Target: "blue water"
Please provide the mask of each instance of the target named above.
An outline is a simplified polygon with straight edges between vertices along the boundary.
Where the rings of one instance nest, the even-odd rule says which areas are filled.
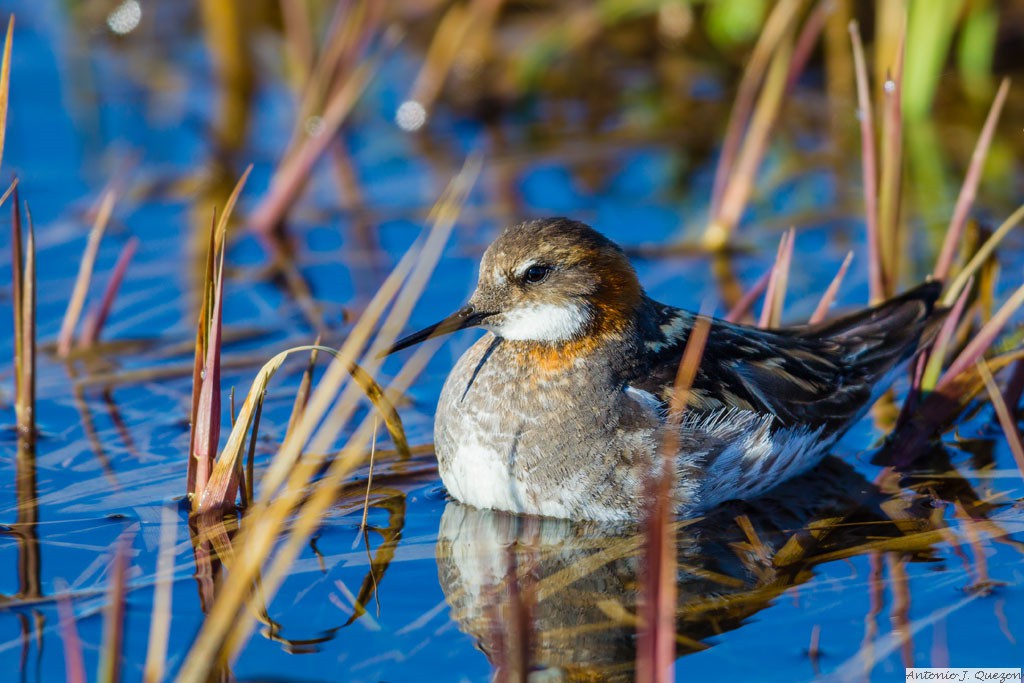
[[[14,480],[28,471],[11,429],[0,431],[0,595],[0,667],[4,680],[61,680],[66,673],[55,595],[69,596],[89,676],[97,669],[113,544],[127,532],[131,540],[124,679],[140,679],[146,651],[162,510],[170,506],[178,519],[168,671],[177,671],[203,619],[183,497],[199,258],[190,241],[210,215],[196,212],[198,177],[214,155],[209,133],[217,118],[217,92],[193,7],[143,4],[144,21],[135,34],[116,39],[105,29],[104,16],[48,0],[5,0],[2,14],[17,13],[4,178],[16,174],[36,222],[38,242],[40,368],[34,496]],[[635,265],[651,296],[683,307],[726,310],[710,259],[650,248],[700,234],[715,160],[690,154],[667,127],[614,118],[602,134],[581,134],[570,122],[551,140],[537,134],[546,112],[543,97],[502,121],[512,149],[499,150],[484,125],[443,104],[433,114],[426,134],[440,155],[391,121],[417,73],[420,53],[409,44],[388,58],[343,134],[359,179],[380,268],[368,268],[357,215],[341,209],[329,165],[320,165],[289,223],[300,267],[331,330],[324,342],[339,345],[346,332],[346,313],[357,310],[424,227],[424,216],[469,150],[484,151],[485,169],[409,327],[419,328],[460,307],[473,288],[476,259],[503,221],[562,213],[585,220],[625,246],[646,249]],[[681,583],[681,604],[708,608],[679,632],[710,646],[676,661],[679,680],[900,680],[904,665],[1021,666],[1023,518],[1021,476],[987,406],[945,437],[948,461],[979,497],[993,502],[986,524],[963,521],[951,503],[906,515],[949,530],[945,537],[895,550],[807,563],[796,576],[733,553],[736,530],[729,520],[680,537],[690,567],[714,568],[732,581]],[[363,616],[348,624],[353,598],[371,570],[350,496],[331,515],[298,561],[268,610],[280,629],[276,640],[257,629],[231,670],[239,679],[488,681],[499,658],[494,632],[510,629],[500,570],[511,546],[510,521],[469,512],[447,501],[426,456],[419,475],[388,483],[403,515],[393,555]],[[799,167],[799,155],[826,142],[785,125],[764,166],[766,193],[756,196],[743,226],[746,251],[730,261],[739,283],[751,285],[771,262],[781,230],[798,220],[797,255],[787,300],[787,317],[806,318],[849,248],[857,255],[838,302],[850,307],[866,300],[866,274],[855,162],[835,173]],[[224,385],[244,393],[261,362],[287,346],[311,342],[316,333],[293,298],[260,270],[267,257],[259,242],[238,228],[228,254],[225,323],[240,338],[225,345],[225,359],[243,359],[225,371]],[[594,662],[611,652],[628,665],[631,632],[605,624],[598,646],[580,625],[610,619],[593,606],[606,597],[632,601],[636,563],[626,558],[533,606],[538,670],[612,675]],[[118,209],[101,247],[90,303],[131,235],[142,241],[102,337],[108,342],[95,362],[66,365],[44,347],[57,334],[88,232],[87,211],[119,167],[126,167]],[[295,99],[270,69],[253,94],[248,136],[232,161],[255,166],[239,211],[254,209],[290,134]],[[437,352],[400,409],[411,444],[430,444],[435,401],[445,374],[476,334],[460,333]],[[869,462],[881,433],[868,416],[843,439],[835,454],[851,465],[845,492],[869,490],[882,469]],[[284,431],[303,362],[296,361],[274,380],[263,418],[259,463],[267,463]],[[588,553],[572,530],[553,524],[534,548],[542,577]],[[796,514],[779,523],[767,507],[745,510],[775,549],[812,517]],[[0,359],[12,356],[9,251],[5,238],[0,255]],[[894,533],[892,524],[872,520],[822,552],[840,552]],[[11,374],[5,368],[0,385],[0,424],[14,423]],[[911,242],[912,270],[923,274],[931,259],[926,241]],[[712,603],[740,593],[759,596],[734,613]],[[797,489],[809,500],[832,498],[813,477]],[[1014,199],[982,194],[992,215],[1003,216]],[[379,505],[369,518],[382,529],[397,518]],[[1021,242],[1016,238],[1004,252],[1019,272]],[[985,572],[996,585],[990,592],[970,590]],[[867,505],[876,516],[887,497],[874,491]],[[162,371],[157,378],[125,378],[132,370]],[[504,183],[511,184],[512,208],[498,200]],[[608,530],[587,537],[612,544],[619,536]],[[707,99],[707,83],[697,83],[691,97]],[[386,364],[383,381],[399,369],[400,358]],[[382,535],[371,533],[371,552],[379,554]],[[898,608],[902,595],[910,595],[905,617]],[[36,509],[36,524],[18,517]],[[820,653],[808,655],[814,633]]]

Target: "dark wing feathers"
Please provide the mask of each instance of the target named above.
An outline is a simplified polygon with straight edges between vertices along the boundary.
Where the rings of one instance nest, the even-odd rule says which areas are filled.
[[[713,320],[701,365],[694,383],[692,404],[699,409],[734,407],[775,414],[779,426],[801,424],[839,428],[863,410],[885,376],[930,340],[941,316],[933,315],[934,303],[942,287],[937,283],[927,283],[897,298],[849,316],[818,325],[766,330]],[[631,384],[654,394],[667,403],[694,315],[662,304],[654,304],[658,323],[645,333],[652,363],[639,371]]]

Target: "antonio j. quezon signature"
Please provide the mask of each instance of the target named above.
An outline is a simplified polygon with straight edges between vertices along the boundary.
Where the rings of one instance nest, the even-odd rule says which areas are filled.
[[[907,668],[906,673],[906,682],[929,681],[944,681],[957,682],[980,681],[987,683],[1009,683],[1022,680],[1022,672],[1020,668]]]

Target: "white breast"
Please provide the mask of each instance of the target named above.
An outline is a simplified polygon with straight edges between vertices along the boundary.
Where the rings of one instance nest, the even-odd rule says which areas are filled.
[[[442,460],[440,471],[443,483],[451,495],[462,502],[484,509],[495,508],[522,512],[523,502],[519,483],[509,470],[507,463],[495,449],[475,439],[465,438],[454,442],[454,451]]]

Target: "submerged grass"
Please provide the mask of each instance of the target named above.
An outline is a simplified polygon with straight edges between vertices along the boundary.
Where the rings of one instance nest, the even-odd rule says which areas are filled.
[[[74,609],[68,594],[68,586],[62,581],[58,581],[55,586],[59,595],[57,602],[59,617],[59,621],[65,666],[65,676],[67,683],[86,683],[88,679],[85,672],[81,642],[78,632],[74,615]]]
[[[119,538],[115,545],[114,554],[110,569],[110,583],[104,610],[103,642],[100,651],[100,659],[97,680],[101,683],[119,683],[122,678],[126,613],[127,575],[129,564],[129,554],[131,547],[131,536],[126,533]]]
[[[175,545],[177,532],[177,516],[175,507],[164,506],[161,517],[156,579],[146,656],[143,672],[143,683],[157,683],[165,678],[168,643],[172,618],[172,587]]]

